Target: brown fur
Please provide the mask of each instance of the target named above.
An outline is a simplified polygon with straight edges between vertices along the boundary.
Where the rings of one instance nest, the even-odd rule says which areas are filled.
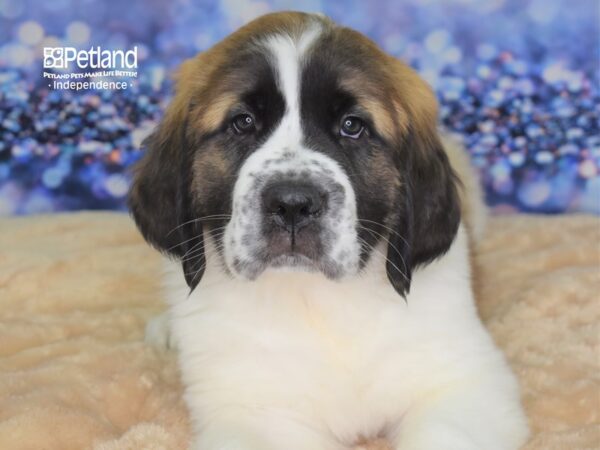
[[[387,82],[382,93],[385,97],[373,95],[372,91],[381,91],[381,86],[371,87],[372,81],[360,74],[354,74],[343,80],[343,86],[356,95],[365,110],[370,113],[384,136],[390,138],[406,133],[409,125],[424,141],[436,136],[437,104],[433,92],[411,67],[386,54],[372,41],[363,35],[351,29],[338,27],[328,19],[320,16],[295,12],[283,12],[263,16],[244,26],[210,49],[183,63],[176,78],[176,94],[165,116],[166,123],[185,120],[189,109],[192,122],[200,132],[208,132],[217,128],[223,120],[227,111],[238,98],[240,87],[224,82],[224,72],[237,50],[271,34],[282,33],[296,39],[311,23],[318,22],[327,30],[340,35],[340,39],[348,41],[360,51],[368,53],[376,64],[383,69]]]
[[[379,133],[388,139],[393,139],[397,134],[399,130],[403,133],[406,131],[402,121],[396,119],[405,115],[401,110],[396,111],[392,108],[386,106],[379,97],[369,92],[368,88],[370,84],[369,80],[362,74],[354,74],[344,78],[341,82],[342,87],[355,97],[358,101],[359,105],[371,116]]]
[[[283,33],[297,38],[312,20],[320,20],[325,23],[326,19],[317,18],[317,16],[294,12],[284,12],[263,16],[251,22],[238,30],[208,50],[184,62],[176,76],[176,94],[167,111],[165,119],[168,122],[185,120],[187,111],[190,111],[191,123],[196,126],[198,132],[209,132],[217,128],[221,123],[230,107],[234,104],[243,88],[243,82],[237,86],[233,83],[224,82],[224,71],[230,63],[232,57],[239,49],[257,41],[259,37],[277,33]]]
[[[206,151],[200,153],[194,160],[192,171],[193,175],[192,180],[192,191],[196,194],[192,197],[201,201],[206,201],[213,191],[213,186],[222,183],[223,180],[231,177],[230,161],[226,158],[224,154],[216,149],[207,148]]]
[[[384,52],[372,41],[362,34],[347,28],[339,28],[336,32],[341,34],[343,39],[357,47],[357,51],[368,54],[374,65],[380,67],[385,78],[385,87],[373,86],[373,80],[367,78],[362,74],[354,74],[344,82],[346,87],[363,102],[364,106],[373,116],[377,125],[384,136],[393,140],[399,133],[403,135],[407,133],[409,126],[422,139],[427,141],[437,135],[437,103],[434,93],[424,80],[409,66]],[[376,96],[372,93],[382,90],[380,94]],[[391,105],[385,105],[391,101]]]
[[[377,190],[377,194],[385,198],[387,202],[392,202],[394,197],[394,192],[397,191],[401,184],[401,177],[399,171],[395,167],[390,165],[385,157],[380,153],[375,153],[368,161],[364,171],[370,174],[373,180]],[[383,184],[381,180],[387,180]]]

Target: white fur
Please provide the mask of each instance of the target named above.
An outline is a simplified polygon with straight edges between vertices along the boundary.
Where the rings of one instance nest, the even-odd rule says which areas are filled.
[[[196,437],[193,448],[200,450],[233,449],[253,450],[288,449],[309,450],[348,449],[362,437],[386,436],[400,450],[516,450],[523,442],[527,433],[516,382],[506,363],[478,319],[471,292],[466,233],[462,227],[447,255],[414,273],[411,292],[406,302],[393,290],[385,275],[383,256],[378,252],[361,275],[337,283],[315,273],[294,273],[268,270],[255,281],[233,280],[216,264],[209,264],[199,287],[188,297],[184,294],[186,287],[179,267],[170,279],[181,287],[170,299],[173,338],[179,350],[179,360]],[[207,259],[216,262],[215,248],[208,243]]]

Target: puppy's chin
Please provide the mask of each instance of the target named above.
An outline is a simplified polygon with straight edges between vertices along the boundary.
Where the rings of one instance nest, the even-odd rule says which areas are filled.
[[[333,280],[339,280],[354,274],[344,269],[344,267],[336,262],[325,258],[321,258],[316,260],[302,254],[294,252],[289,252],[270,257],[264,260],[242,261],[236,260],[232,267],[228,268],[230,273],[234,278],[250,281],[254,281],[259,279],[263,273],[279,273],[298,274],[302,273],[315,274],[319,274],[328,279]]]
[[[287,253],[276,257],[269,261],[267,268],[279,272],[296,273],[300,272],[307,273],[319,273],[331,280],[339,280],[348,275],[354,275],[346,270],[338,263],[327,258],[314,259],[302,254],[294,253]]]
[[[295,253],[283,254],[266,260],[261,260],[245,261],[235,260],[233,266],[229,270],[233,277],[249,281],[256,281],[264,272],[269,271],[294,273],[303,272],[311,273],[320,272],[318,265],[308,257]]]
[[[267,267],[278,271],[297,272],[318,272],[319,269],[315,262],[310,258],[302,254],[296,253],[284,253],[270,260]]]

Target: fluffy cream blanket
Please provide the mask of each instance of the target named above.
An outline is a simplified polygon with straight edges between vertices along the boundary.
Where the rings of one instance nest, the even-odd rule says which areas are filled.
[[[159,256],[143,242],[127,215],[107,213],[84,213],[43,217],[1,219],[0,224],[0,449],[21,450],[29,449],[162,450],[185,449],[190,433],[174,356],[157,352],[143,344],[144,323],[163,308],[159,296]],[[533,432],[527,450],[598,449],[600,444],[600,372],[599,367],[600,263],[599,259],[600,219],[592,217],[547,217],[513,216],[492,219],[488,233],[475,256],[480,314],[520,378],[524,402]]]

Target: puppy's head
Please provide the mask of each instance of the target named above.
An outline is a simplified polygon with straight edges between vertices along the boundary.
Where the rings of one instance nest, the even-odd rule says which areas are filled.
[[[268,268],[317,271],[334,280],[358,274],[380,241],[387,241],[387,276],[400,295],[408,293],[413,267],[428,262],[447,251],[457,231],[460,213],[455,178],[435,130],[437,109],[433,93],[412,69],[387,55],[363,35],[339,26],[320,16],[297,13],[277,13],[255,20],[206,52],[184,63],[179,74],[176,94],[159,128],[149,139],[147,153],[137,167],[129,203],[138,226],[150,244],[181,259],[188,284],[193,289],[201,279],[205,264],[204,239],[213,239],[224,267],[232,276],[253,280]]]

